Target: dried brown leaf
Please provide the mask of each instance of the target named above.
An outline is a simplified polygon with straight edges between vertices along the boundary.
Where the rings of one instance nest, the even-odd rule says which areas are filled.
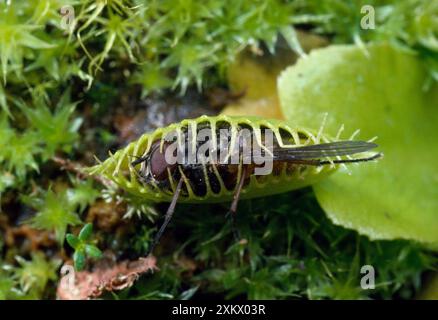
[[[88,271],[74,272],[72,265],[64,265],[60,272],[66,273],[61,279],[58,285],[57,292],[58,299],[65,300],[83,300],[97,298],[106,291],[110,292],[114,291],[118,291],[132,286],[137,279],[143,274],[149,271],[153,271],[158,270],[155,257],[147,257],[132,261],[125,260],[117,263],[108,259],[105,259],[96,264],[92,272]]]

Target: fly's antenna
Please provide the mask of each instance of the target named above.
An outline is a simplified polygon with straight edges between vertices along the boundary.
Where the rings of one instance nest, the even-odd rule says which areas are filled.
[[[145,179],[135,167],[137,165],[141,163],[146,160],[147,160],[147,157],[143,156],[143,157],[132,155],[128,155],[128,157],[136,158],[137,160],[130,162],[130,165],[132,170],[137,177],[139,181],[143,181]]]
[[[135,158],[136,158],[136,160],[129,163],[133,166],[135,166],[141,163],[142,162],[147,160],[147,158],[148,157],[144,156],[139,157],[141,156],[132,155],[128,155],[128,157]]]

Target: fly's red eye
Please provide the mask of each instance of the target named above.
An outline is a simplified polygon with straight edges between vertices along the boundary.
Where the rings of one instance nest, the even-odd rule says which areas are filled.
[[[167,178],[167,168],[172,169],[176,166],[175,165],[171,165],[167,163],[165,156],[167,146],[165,143],[163,146],[162,152],[160,152],[160,143],[158,142],[153,146],[150,161],[150,167],[151,173],[154,178],[155,179],[161,181]]]

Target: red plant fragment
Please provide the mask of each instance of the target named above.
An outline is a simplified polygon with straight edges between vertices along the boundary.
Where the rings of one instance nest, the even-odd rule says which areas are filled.
[[[131,261],[124,261],[117,263],[113,261],[103,260],[98,263],[91,272],[87,271],[75,272],[72,265],[66,264],[60,270],[64,275],[59,282],[57,290],[57,298],[61,300],[85,300],[99,297],[105,291],[118,291],[132,286],[139,276],[149,271],[153,271],[158,270],[155,257],[149,257]]]

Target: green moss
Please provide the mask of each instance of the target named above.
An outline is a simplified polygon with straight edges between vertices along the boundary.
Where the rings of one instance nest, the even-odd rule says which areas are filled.
[[[237,225],[244,243],[234,243],[230,222],[225,219],[227,205],[180,205],[177,211],[161,247],[157,248],[158,264],[160,271],[153,276],[145,276],[134,287],[121,295],[125,297],[161,298],[166,295],[175,298],[189,288],[198,288],[195,295],[215,295],[231,298],[265,299],[304,298],[316,299],[327,298],[345,299],[392,298],[396,297],[411,298],[418,292],[422,273],[427,269],[432,271],[438,259],[418,244],[407,241],[372,241],[354,232],[332,224],[318,205],[311,190],[307,189],[296,192],[241,202],[238,210]],[[376,273],[375,289],[365,290],[360,287],[362,265],[373,265]]]
[[[57,279],[57,275],[56,271],[60,263],[60,259],[54,259],[48,260],[42,252],[35,252],[31,254],[31,259],[27,260],[21,257],[16,257],[17,266],[15,266],[1,263],[0,276],[0,300],[11,299],[41,299],[45,297],[46,288],[49,283],[54,281]]]
[[[29,224],[39,229],[43,229],[55,232],[56,238],[59,243],[63,243],[67,227],[71,225],[74,226],[80,224],[80,219],[74,211],[74,207],[66,199],[64,193],[60,194],[55,194],[52,190],[48,190],[44,198],[44,199],[28,197],[30,196],[23,197],[23,201],[36,209],[38,214],[29,221]]]

